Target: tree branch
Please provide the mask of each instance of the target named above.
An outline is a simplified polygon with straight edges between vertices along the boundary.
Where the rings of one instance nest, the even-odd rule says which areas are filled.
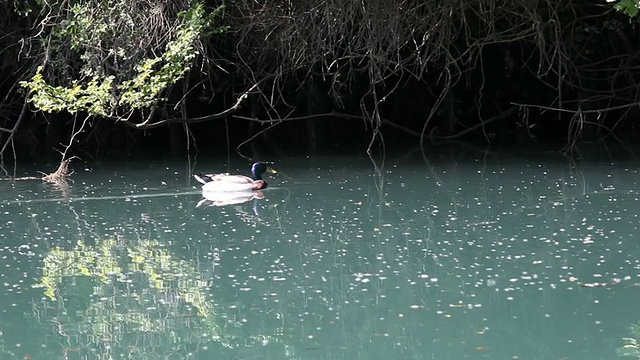
[[[221,112],[200,117],[190,118],[173,118],[161,120],[151,123],[147,120],[137,124],[127,120],[116,120],[124,123],[129,126],[138,129],[149,129],[173,123],[184,123],[188,124],[204,122],[224,117],[236,111],[248,97],[260,84],[256,83],[243,93],[240,96],[232,106]]]
[[[26,112],[28,108],[28,103],[29,93],[25,98],[23,106],[17,121],[11,130],[9,130],[9,135],[4,144],[0,150],[0,159],[4,157],[4,152],[9,144],[13,142],[13,137],[15,134],[18,128],[25,116]],[[15,153],[14,156],[15,158]]]

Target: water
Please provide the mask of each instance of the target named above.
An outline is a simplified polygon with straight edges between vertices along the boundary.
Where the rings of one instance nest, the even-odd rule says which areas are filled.
[[[388,157],[379,172],[367,158],[325,158],[280,160],[275,166],[282,173],[271,177],[263,198],[226,206],[197,206],[203,199],[185,164],[164,163],[91,167],[80,165],[67,188],[36,181],[3,181],[0,185],[0,359],[594,359],[616,359],[631,325],[640,321],[640,244],[638,238],[638,176],[636,163],[598,163],[577,165],[560,159],[530,161],[500,159],[431,160]],[[228,170],[221,161],[199,162],[195,170]],[[245,171],[242,161],[235,161],[229,169]]]

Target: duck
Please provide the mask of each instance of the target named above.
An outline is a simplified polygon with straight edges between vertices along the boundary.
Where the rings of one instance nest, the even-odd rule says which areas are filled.
[[[262,162],[256,162],[251,165],[250,176],[226,174],[197,174],[193,176],[198,182],[202,184],[202,188],[203,192],[238,192],[255,191],[264,189],[267,187],[267,183],[262,179],[262,174],[267,173],[276,173],[276,171],[272,169]]]

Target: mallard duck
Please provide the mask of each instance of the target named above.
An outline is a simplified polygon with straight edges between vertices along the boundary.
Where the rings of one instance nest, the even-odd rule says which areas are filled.
[[[224,174],[198,174],[194,176],[197,181],[203,184],[202,188],[204,192],[237,192],[259,190],[266,188],[267,184],[262,178],[262,173],[276,173],[276,171],[270,168],[264,162],[257,162],[252,164],[250,172],[251,176]]]

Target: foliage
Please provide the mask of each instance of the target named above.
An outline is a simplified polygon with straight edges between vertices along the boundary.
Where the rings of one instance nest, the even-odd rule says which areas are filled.
[[[66,110],[71,113],[86,112],[92,115],[105,116],[117,115],[118,111],[149,108],[159,100],[158,95],[184,77],[198,53],[197,44],[200,37],[212,31],[222,31],[224,28],[212,29],[213,20],[220,9],[209,14],[202,3],[194,2],[184,11],[176,12],[176,24],[168,26],[164,24],[169,20],[160,15],[163,10],[161,1],[148,9],[133,8],[140,2],[125,0],[111,0],[104,2],[78,2],[69,9],[68,18],[57,25],[51,34],[54,46],[62,47],[67,46],[70,53],[81,60],[81,66],[77,71],[80,77],[67,84],[55,86],[46,80],[41,66],[30,80],[21,83],[31,92],[31,102],[40,110],[50,112]],[[66,64],[72,57],[52,59],[53,64]],[[49,69],[50,73],[55,73],[56,69]],[[68,82],[63,79],[57,82]]]
[[[636,324],[632,324],[630,328],[630,332],[632,337],[627,338],[623,338],[625,345],[615,350],[618,356],[633,357],[640,359],[640,323]]]
[[[214,13],[195,0],[89,0],[59,1],[28,0],[20,6],[13,0],[15,11],[39,19],[30,25],[34,35],[20,46],[20,55],[34,59],[25,83],[35,106],[44,111],[83,111],[93,115],[127,119],[136,110],[147,122],[159,118],[147,114],[147,109],[164,111],[166,123],[188,120],[186,98],[211,103],[215,94],[235,96],[239,88],[252,89],[239,98],[238,104],[250,96],[252,104],[251,117],[258,113],[270,118],[296,117],[322,113],[365,118],[378,135],[383,121],[415,138],[432,140],[453,139],[469,134],[512,141],[541,139],[537,131],[550,133],[553,141],[566,141],[567,149],[583,139],[635,132],[635,112],[640,99],[638,88],[640,52],[636,22],[628,19],[638,13],[640,0],[616,0],[608,2],[552,0],[498,3],[493,0],[464,1],[414,0],[353,2],[345,0],[252,1],[244,0],[225,2],[224,21],[234,30],[225,36],[210,37],[212,47],[205,48],[203,37],[224,28],[212,26]],[[219,113],[223,100],[208,108],[218,114],[206,114],[194,121],[204,121],[236,111],[239,105]],[[218,68],[211,59],[213,52],[226,63],[225,69]],[[161,108],[170,99],[179,99],[177,106]],[[174,111],[183,111],[183,116],[175,116]],[[173,86],[184,80],[184,87]],[[0,128],[11,129],[4,122]]]
[[[189,66],[197,53],[194,45],[199,36],[209,28],[211,18],[205,15],[205,10],[203,4],[198,4],[183,14],[184,25],[179,28],[175,40],[168,43],[164,54],[160,57],[145,59],[136,67],[137,74],[135,78],[123,82],[119,87],[122,92],[120,102],[126,104],[133,108],[142,108],[151,106],[155,101],[155,96],[168,86],[176,82],[189,70]]]
[[[75,81],[71,87],[53,86],[47,83],[44,79],[41,66],[29,82],[22,82],[23,86],[28,87],[31,92],[31,96],[30,100],[38,109],[49,112],[57,112],[65,110],[71,113],[74,113],[82,111],[92,115],[107,116],[112,105],[111,100],[111,90],[114,77],[110,76],[103,79],[95,76],[84,86]]]
[[[615,6],[618,10],[623,12],[631,17],[633,17],[637,15],[640,9],[640,0],[606,0],[609,2],[615,2]]]

